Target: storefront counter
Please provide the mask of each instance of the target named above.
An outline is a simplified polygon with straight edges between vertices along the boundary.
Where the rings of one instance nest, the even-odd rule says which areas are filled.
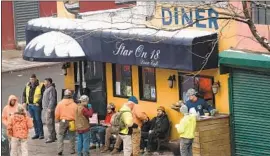
[[[193,146],[193,156],[229,156],[231,155],[230,144],[230,136],[229,119],[229,115],[221,114],[219,114],[213,117],[207,116],[203,116],[199,119],[197,119],[197,123],[194,141]]]

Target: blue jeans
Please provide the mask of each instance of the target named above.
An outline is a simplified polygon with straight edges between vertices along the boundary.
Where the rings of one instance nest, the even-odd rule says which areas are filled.
[[[105,143],[105,137],[106,127],[102,126],[95,126],[90,129],[91,133],[92,142],[93,144],[98,143],[102,144],[103,146]],[[97,137],[97,133],[99,137],[98,139]]]
[[[41,117],[41,110],[40,106],[32,105],[34,104],[29,104],[28,107],[29,112],[31,116],[33,119],[35,134],[35,136],[40,136],[38,137],[44,136],[43,125]]]
[[[77,150],[78,156],[81,156],[82,153],[84,156],[86,155],[89,155],[90,138],[90,131],[88,131],[84,133],[78,133],[77,138]]]

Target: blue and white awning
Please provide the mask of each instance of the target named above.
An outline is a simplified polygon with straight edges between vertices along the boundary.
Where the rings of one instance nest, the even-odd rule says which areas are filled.
[[[52,31],[51,31],[38,36],[31,40],[27,45],[24,51],[24,52],[23,56],[25,60],[35,61],[50,62],[73,61],[76,60],[81,60],[85,58],[85,54],[81,47],[76,40],[69,36],[60,32]]]
[[[122,64],[174,69],[186,71],[197,71],[205,69],[212,69],[218,67],[218,48],[216,44],[218,40],[217,33],[213,32],[191,29],[184,29],[172,31],[158,30],[154,28],[149,28],[143,25],[138,25],[130,23],[110,23],[99,21],[89,21],[81,19],[47,18],[40,18],[29,21],[26,26],[26,40],[27,46],[25,50],[24,59],[36,61],[63,61],[84,60]]]

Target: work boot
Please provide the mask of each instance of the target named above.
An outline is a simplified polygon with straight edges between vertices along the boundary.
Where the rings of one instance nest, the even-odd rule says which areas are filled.
[[[104,153],[105,153],[109,151],[110,150],[109,147],[106,146],[99,152]]]
[[[37,135],[35,135],[31,138],[34,139],[38,139],[40,137]]]
[[[114,148],[112,152],[109,154],[113,155],[118,153],[119,152],[118,149]]]
[[[83,155],[81,156],[89,156],[89,152],[83,152]]]

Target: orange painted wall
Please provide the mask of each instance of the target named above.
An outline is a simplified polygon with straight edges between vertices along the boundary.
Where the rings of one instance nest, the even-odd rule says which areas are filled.
[[[177,83],[175,83],[173,88],[172,89],[168,87],[168,84],[167,80],[170,74],[171,75],[177,75],[177,71],[175,70],[160,69],[156,69],[156,84],[157,102],[151,102],[143,101],[139,100],[139,105],[143,108],[144,111],[148,114],[150,118],[152,118],[157,115],[156,114],[157,110],[156,112],[157,107],[161,105],[164,106],[168,115],[170,120],[175,124],[179,122],[179,120],[182,116],[181,114],[175,111],[170,108],[171,105],[179,100],[178,83],[178,80],[176,80]],[[108,103],[111,102],[115,103],[118,111],[118,109],[128,100],[126,98],[122,98],[116,97],[113,96],[112,65],[111,63],[106,63],[106,67],[107,99]],[[139,89],[138,70],[138,66],[132,66],[132,85],[133,95],[135,96],[139,99]],[[175,138],[177,137],[176,131],[174,128],[172,132],[172,137]],[[176,79],[178,79],[177,76]]]

